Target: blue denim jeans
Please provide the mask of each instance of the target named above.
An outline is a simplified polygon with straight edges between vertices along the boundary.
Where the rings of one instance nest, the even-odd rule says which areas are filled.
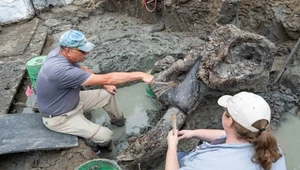
[[[190,153],[188,152],[177,152],[178,162],[184,157],[188,155]]]

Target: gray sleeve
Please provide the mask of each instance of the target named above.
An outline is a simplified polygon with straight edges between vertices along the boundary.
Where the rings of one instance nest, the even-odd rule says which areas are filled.
[[[77,88],[89,78],[91,74],[82,70],[81,68],[75,67],[70,67],[63,73],[61,73],[61,81],[60,83],[62,88]]]

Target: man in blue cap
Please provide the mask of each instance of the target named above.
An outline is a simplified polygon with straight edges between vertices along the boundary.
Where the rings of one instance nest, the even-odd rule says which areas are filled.
[[[36,84],[36,91],[38,107],[43,117],[43,122],[45,126],[51,130],[62,133],[76,135],[91,140],[100,146],[106,146],[111,145],[112,135],[112,131],[105,127],[96,124],[85,118],[84,113],[97,109],[102,108],[106,111],[111,119],[111,123],[122,127],[125,123],[125,119],[121,110],[115,98],[116,89],[116,85],[137,80],[141,80],[148,84],[152,83],[154,76],[141,72],[114,72],[106,74],[94,74],[92,71],[77,63],[84,61],[85,56],[96,46],[88,41],[82,32],[75,30],[69,30],[60,37],[60,47],[53,50],[49,53],[39,73]],[[87,85],[102,85],[104,89],[84,91],[80,91],[81,87]]]

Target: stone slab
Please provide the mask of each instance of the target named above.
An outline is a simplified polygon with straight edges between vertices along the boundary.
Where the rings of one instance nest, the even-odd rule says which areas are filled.
[[[68,148],[78,146],[78,137],[76,136],[59,133],[54,132],[46,128],[42,122],[42,116],[37,113],[33,114],[9,114],[0,116],[0,155],[3,154],[23,152],[38,150],[46,150],[64,148]]]
[[[1,87],[0,94],[1,95],[0,102],[0,115],[7,114],[7,113],[14,98],[18,90],[18,88],[22,80],[25,73],[25,65],[23,62],[19,61],[14,61],[16,62],[12,62],[0,63],[0,72],[1,70],[0,79],[1,79],[0,84],[0,89]]]
[[[14,56],[23,54],[26,48],[31,40],[36,28],[38,25],[39,20],[35,19],[32,20],[28,22],[18,24],[7,27],[2,28],[2,30],[0,36],[0,49],[1,53],[0,54],[0,58],[3,57]]]

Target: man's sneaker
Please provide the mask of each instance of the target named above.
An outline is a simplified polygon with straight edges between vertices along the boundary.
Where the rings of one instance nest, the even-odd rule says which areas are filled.
[[[110,120],[111,124],[115,125],[119,127],[125,126],[124,125],[126,121],[126,118],[123,117],[119,119],[112,119]]]
[[[100,150],[104,149],[108,151],[108,152],[112,152],[113,148],[113,142],[111,139],[108,144],[104,146],[100,146],[98,143],[98,147]]]
[[[97,154],[101,153],[101,150],[105,150],[109,152],[111,152],[113,149],[113,144],[112,140],[109,141],[107,145],[103,146],[101,146],[98,144],[94,142],[90,139],[87,139],[85,138],[83,139],[86,145],[90,147],[91,147],[92,150]]]
[[[90,147],[95,153],[98,153],[100,150],[98,144],[92,141],[91,139],[83,138],[84,141],[86,145]]]

